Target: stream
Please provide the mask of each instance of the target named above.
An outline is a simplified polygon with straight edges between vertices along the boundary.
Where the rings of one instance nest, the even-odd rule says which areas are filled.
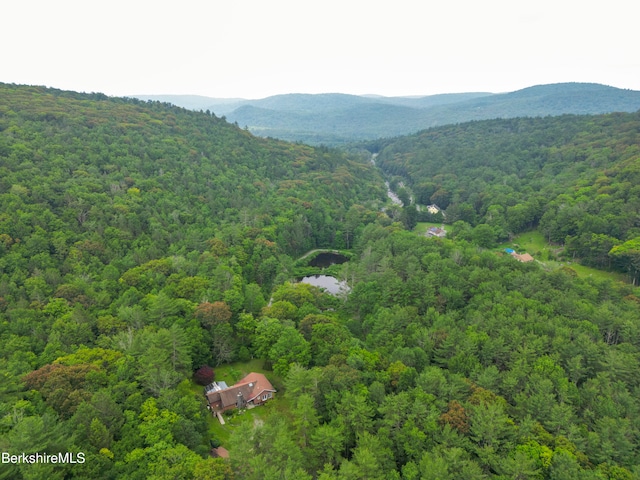
[[[403,206],[403,203],[395,193],[391,190],[390,185],[388,181],[385,181],[385,185],[387,190],[387,195],[395,205]],[[371,157],[371,161],[372,165],[376,166],[376,158],[378,155],[378,153],[373,153]]]

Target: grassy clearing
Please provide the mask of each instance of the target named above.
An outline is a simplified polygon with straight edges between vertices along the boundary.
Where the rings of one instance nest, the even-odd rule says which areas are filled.
[[[418,222],[416,226],[413,231],[417,234],[422,236],[426,235],[427,230],[431,227],[437,227],[444,228],[444,230],[448,232],[450,228],[450,225],[443,225],[442,223],[422,222]]]
[[[207,419],[208,431],[210,438],[218,440],[222,446],[227,447],[229,439],[232,433],[241,423],[249,421],[256,425],[262,423],[270,414],[277,412],[288,414],[290,410],[289,401],[283,397],[283,379],[272,372],[264,369],[264,360],[254,359],[248,362],[237,362],[215,368],[215,381],[225,381],[230,387],[250,372],[262,373],[268,378],[278,392],[274,399],[261,406],[239,412],[234,411],[232,416],[224,416],[226,424],[222,426],[216,416],[210,414]],[[191,379],[190,390],[201,396],[202,402],[206,403],[202,386]]]
[[[575,262],[545,261],[547,262],[541,262],[544,267],[552,270],[564,267],[568,267],[575,271],[580,278],[585,278],[590,277],[602,280],[608,279],[625,283],[630,283],[628,275],[619,272],[607,271],[585,266]]]
[[[582,265],[576,262],[566,261],[557,261],[557,256],[563,251],[562,247],[551,245],[547,242],[543,234],[537,230],[534,230],[518,234],[512,241],[501,244],[497,249],[502,252],[506,248],[511,248],[519,252],[526,252],[530,254],[546,268],[552,270],[564,267],[568,267],[574,270],[580,278],[586,278],[591,277],[603,280],[608,279],[625,283],[629,283],[628,275],[618,272],[602,270]]]
[[[518,235],[511,241],[505,242],[498,247],[499,251],[504,251],[505,248],[511,248],[519,252],[526,252],[530,254],[539,261],[545,262],[554,258],[562,249],[562,247],[554,246],[547,243],[543,234],[535,229],[531,231],[522,233]],[[550,253],[552,254],[550,259]]]
[[[249,373],[253,372],[262,373],[278,388],[277,383],[282,384],[282,379],[276,375],[271,371],[269,371],[264,368],[264,360],[260,359],[253,359],[247,362],[237,362],[219,366],[214,368],[216,381],[224,381],[230,386],[234,384]]]
[[[582,265],[576,262],[566,261],[558,261],[557,259],[564,249],[560,246],[548,244],[545,237],[539,230],[532,230],[520,234],[514,237],[513,240],[501,243],[495,249],[496,252],[503,252],[507,247],[515,250],[519,253],[529,253],[545,268],[549,270],[553,270],[564,267],[568,267],[574,270],[580,278],[586,278],[591,277],[601,279],[608,279],[625,283],[630,283],[629,276],[619,272],[602,270]],[[417,234],[422,236],[426,235],[427,229],[431,227],[442,227],[441,223],[419,222],[413,230]],[[451,225],[444,225],[445,231],[449,231]]]
[[[242,424],[248,422],[255,426],[262,425],[271,414],[278,413],[289,415],[290,409],[290,402],[280,394],[265,404],[251,409],[246,409],[241,411],[233,410],[231,416],[223,415],[226,425],[221,425],[216,416],[211,416],[212,421],[209,425],[209,432],[212,438],[216,439],[226,448],[228,448],[229,439],[234,431]]]

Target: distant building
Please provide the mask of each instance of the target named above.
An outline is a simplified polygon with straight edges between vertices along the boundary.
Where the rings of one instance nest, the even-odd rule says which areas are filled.
[[[429,227],[426,233],[427,238],[428,237],[436,237],[443,238],[446,236],[446,232],[443,228],[437,227]]]
[[[512,256],[513,257],[517,260],[524,263],[533,261],[534,259],[530,254],[526,253],[522,254],[518,254],[514,249],[509,248],[505,248],[505,252]]]
[[[510,254],[512,256],[519,261],[524,263],[533,261],[534,259],[529,253],[519,254],[515,252],[514,252]]]
[[[211,456],[215,458],[224,458],[228,459],[229,458],[229,454],[228,450],[223,447],[216,447],[218,448],[213,448],[211,451]]]
[[[211,410],[215,413],[219,413],[234,408],[250,408],[264,403],[273,397],[276,391],[272,385],[263,374],[252,372],[246,376],[234,385],[229,388],[225,382],[215,382],[205,387],[205,393]]]

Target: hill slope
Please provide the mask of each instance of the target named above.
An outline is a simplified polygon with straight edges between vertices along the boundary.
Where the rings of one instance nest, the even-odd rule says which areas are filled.
[[[161,104],[152,104],[95,96],[84,97],[70,93],[3,85],[0,129],[6,134],[1,137],[0,147],[6,156],[1,182],[3,191],[8,192],[13,185],[24,187],[28,193],[19,199],[26,204],[41,202],[59,216],[72,203],[78,211],[87,210],[86,221],[115,224],[122,212],[117,209],[120,203],[140,213],[150,209],[135,234],[151,234],[149,227],[157,222],[187,235],[190,224],[196,228],[238,220],[243,211],[262,218],[257,224],[274,226],[278,236],[281,228],[265,217],[279,210],[291,210],[300,214],[326,204],[335,212],[348,206],[358,198],[372,198],[369,182],[377,177],[369,166],[337,152],[259,139],[215,117]],[[312,223],[313,234],[307,241],[315,242],[313,237],[326,227]],[[169,208],[167,202],[173,202],[168,196],[181,198],[181,204]],[[140,192],[135,202],[127,192],[130,188]],[[106,202],[99,212],[91,205]],[[86,234],[81,225],[73,225],[74,229]],[[33,190],[45,192],[33,197]],[[321,191],[323,200],[316,197]],[[303,201],[312,205],[303,207]]]
[[[566,114],[596,114],[614,112],[634,112],[640,109],[640,91],[624,90],[598,84],[580,83],[563,83],[558,84],[534,86],[513,92],[470,100],[459,104],[434,108],[425,119],[433,126],[477,120],[500,118],[551,116]]]
[[[85,464],[3,465],[0,476],[8,478],[146,478],[151,470],[159,477],[197,478],[196,470],[229,474],[228,465],[209,458],[210,437],[201,389],[196,396],[188,385],[195,369],[253,355],[236,340],[235,323],[260,313],[275,286],[294,275],[292,256],[319,246],[349,248],[361,222],[372,221],[385,197],[384,184],[370,164],[340,152],[258,138],[216,117],[166,105],[40,88],[0,84],[0,376],[0,446],[4,452],[84,452]]]
[[[312,143],[339,144],[356,141],[409,134],[429,127],[484,119],[545,116],[567,114],[596,114],[614,112],[633,112],[640,109],[640,92],[587,83],[564,83],[549,85],[540,85],[505,94],[472,93],[437,95],[421,97],[385,97],[336,94],[305,95],[301,94],[280,95],[258,100],[246,100],[222,103],[218,100],[202,103],[199,108],[226,115],[229,120],[248,127],[251,131],[260,135]],[[187,106],[191,103],[178,103]]]
[[[609,256],[611,248],[640,236],[640,195],[636,186],[640,181],[637,172],[640,167],[640,113],[619,113],[597,116],[565,116],[480,121],[430,129],[411,136],[391,140],[382,148],[376,163],[388,174],[401,176],[420,204],[435,203],[446,210],[446,220],[451,223],[462,220],[472,226],[489,225],[494,239],[506,239],[510,235],[538,225],[550,242],[566,244],[568,253],[583,259],[588,264],[606,268],[617,262],[620,268],[630,268],[629,260]],[[635,278],[638,272],[630,271]]]
[[[462,94],[447,96],[430,96],[419,98],[389,98],[379,99],[375,102],[346,102],[340,97],[332,97],[332,101],[320,107],[309,102],[301,103],[290,98],[286,103],[276,97],[269,101],[251,102],[226,114],[229,119],[261,135],[296,140],[308,139],[310,134],[320,138],[324,135],[342,142],[395,136],[415,132],[428,127],[486,119],[559,115],[568,113],[579,114],[595,114],[613,112],[633,112],[640,109],[640,92],[620,89],[594,84],[568,83],[536,86],[505,94]],[[249,108],[248,105],[259,106],[260,110]]]
[[[417,237],[380,211],[385,189],[371,164],[335,151],[258,138],[218,118],[166,105],[29,87],[0,86],[0,448],[15,455],[70,453],[85,463],[2,464],[1,478],[92,478],[297,479],[502,478],[631,478],[640,463],[638,411],[640,324],[639,300],[630,286],[572,278],[569,271],[546,272],[535,264],[522,264],[463,241]],[[494,130],[494,142],[536,152],[551,144],[546,169],[574,162],[577,177],[617,156],[627,159],[608,171],[596,188],[620,209],[621,193],[636,199],[637,115],[613,115],[569,122],[567,118],[478,122],[457,127],[468,136],[464,157],[480,149],[478,141]],[[215,371],[204,366],[226,364],[224,380],[235,381],[260,362],[278,391],[268,405],[227,417],[227,436],[218,438],[200,386],[215,380]],[[296,265],[290,257],[311,246],[353,247],[350,262],[333,268],[353,287],[347,298],[335,298],[303,283],[289,283]],[[545,169],[523,154],[520,163],[506,159],[500,164],[518,170],[503,182],[483,177],[494,196],[518,179],[517,173],[546,176]],[[435,129],[429,145],[446,136],[440,148],[454,154],[462,137],[448,129]],[[223,439],[231,460],[210,458],[211,447]],[[583,144],[612,150],[582,162]],[[390,159],[410,158],[398,147]],[[496,168],[472,172],[501,176]]]

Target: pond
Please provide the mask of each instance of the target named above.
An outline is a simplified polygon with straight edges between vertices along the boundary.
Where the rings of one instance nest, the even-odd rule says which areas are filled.
[[[345,256],[340,254],[327,252],[320,253],[314,258],[309,262],[309,266],[322,268],[326,268],[332,265],[345,263],[349,259]]]
[[[350,291],[350,288],[345,281],[340,281],[334,277],[325,275],[314,275],[305,277],[300,280],[301,283],[305,283],[324,289],[329,293],[333,295],[345,294]]]

